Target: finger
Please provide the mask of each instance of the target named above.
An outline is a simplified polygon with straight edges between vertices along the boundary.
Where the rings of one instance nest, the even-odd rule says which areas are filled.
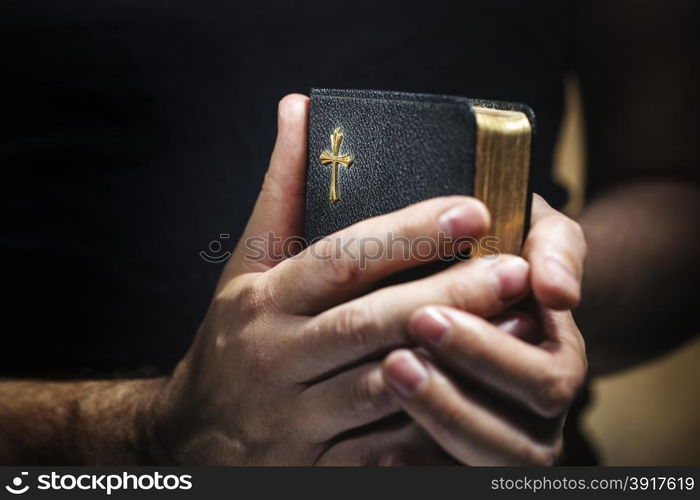
[[[532,264],[532,285],[534,295],[543,306],[558,309],[569,309],[575,307],[580,300],[581,290],[581,280],[586,249],[585,237],[579,224],[550,207],[541,196],[533,195],[532,224],[524,245],[523,256]]]
[[[439,259],[441,247],[447,238],[477,238],[485,232],[489,223],[488,211],[480,201],[470,197],[455,196],[432,199],[395,212],[360,222],[313,244],[295,258],[284,261],[267,276],[271,288],[279,291],[279,305],[282,310],[296,314],[314,314],[364,293],[378,281],[396,272]],[[447,244],[446,252],[450,253],[453,249]]]
[[[411,335],[434,355],[435,359],[446,364],[459,373],[517,401],[522,405],[546,417],[554,417],[566,411],[585,375],[585,354],[573,343],[551,338],[548,350],[532,345],[506,333],[487,321],[473,314],[446,307],[428,307],[420,310],[411,318],[410,327]]]
[[[289,351],[287,358],[291,360],[304,359],[305,363],[295,363],[284,368],[301,382],[321,378],[345,365],[355,363],[359,360],[380,356],[394,348],[406,345],[409,341],[407,329],[409,318],[417,308],[431,304],[443,304],[471,311],[480,316],[489,317],[499,313],[526,294],[528,290],[528,264],[522,258],[504,254],[495,259],[478,259],[458,264],[444,271],[420,280],[384,288],[327,311],[309,320],[301,332],[288,340],[286,346]]]
[[[384,374],[388,384],[401,402],[404,409],[447,452],[461,462],[470,465],[551,465],[556,460],[560,446],[560,442],[546,443],[531,439],[529,435],[499,415],[494,413],[463,392],[430,362],[405,349],[391,353],[384,362]]]
[[[453,461],[443,453],[419,426],[411,422],[396,429],[375,431],[371,433],[341,441],[333,445],[318,458],[317,465],[326,466],[378,466],[425,465],[454,465]]]
[[[550,352],[554,355],[561,355],[562,351],[566,355],[574,354],[577,358],[578,362],[583,364],[587,369],[587,363],[585,341],[575,322],[571,311],[560,311],[539,307],[538,313],[539,321],[541,325],[542,340],[539,342],[538,346]],[[571,361],[567,360],[564,362],[568,363]]]
[[[347,430],[370,423],[397,412],[400,408],[396,400],[386,386],[381,369],[381,363],[375,361],[341,373],[329,379],[309,387],[300,394],[296,408],[295,419],[299,424],[303,434],[318,442],[324,442]]]
[[[248,223],[226,270],[227,275],[235,275],[251,271],[263,271],[273,266],[283,258],[284,241],[290,237],[301,236],[303,228],[308,111],[309,103],[308,97],[297,94],[289,94],[281,100],[278,107],[278,126],[277,137],[263,185]]]

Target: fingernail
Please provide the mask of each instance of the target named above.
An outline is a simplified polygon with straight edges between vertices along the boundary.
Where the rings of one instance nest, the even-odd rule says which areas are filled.
[[[413,397],[423,385],[427,382],[428,374],[424,366],[416,359],[414,355],[408,352],[401,352],[393,355],[394,358],[387,368],[388,382],[393,387],[400,393],[406,397]]]
[[[562,259],[557,256],[551,255],[546,258],[545,263],[545,267],[551,279],[572,293],[578,295],[580,287],[580,283],[571,267],[565,263]]]
[[[522,339],[525,339],[529,337],[534,333],[535,325],[534,321],[530,316],[523,313],[518,313],[507,317],[496,320],[494,323],[499,329],[509,334]]]
[[[439,219],[439,229],[446,237],[458,237],[474,235],[479,235],[485,232],[488,226],[489,220],[489,215],[487,210],[481,203],[475,202],[469,202],[452,208],[446,211]]]
[[[502,261],[503,257],[500,257],[493,266],[492,271],[495,277],[495,286],[500,297],[505,299],[514,298],[527,292],[528,285],[529,265],[524,259],[517,257],[509,257]]]
[[[451,325],[448,319],[436,309],[432,307],[427,307],[420,312],[413,320],[411,324],[411,328],[416,335],[430,344],[436,345],[441,342],[449,330]]]
[[[519,317],[512,317],[496,322],[495,324],[499,329],[511,334],[514,334],[519,328],[522,321]]]

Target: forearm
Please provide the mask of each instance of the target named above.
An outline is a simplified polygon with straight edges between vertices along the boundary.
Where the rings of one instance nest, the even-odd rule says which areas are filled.
[[[673,347],[694,333],[690,318],[699,305],[697,289],[700,275],[697,259],[700,254],[700,189],[696,184],[660,182],[634,184],[606,194],[593,201],[580,219],[586,235],[589,250],[585,268],[581,307],[574,314],[586,339],[592,372],[597,373],[616,370],[655,356]]]
[[[0,381],[0,464],[136,464],[148,461],[153,444],[151,425],[154,418],[154,403],[164,379],[137,379],[139,380],[115,381],[46,382],[42,381]]]

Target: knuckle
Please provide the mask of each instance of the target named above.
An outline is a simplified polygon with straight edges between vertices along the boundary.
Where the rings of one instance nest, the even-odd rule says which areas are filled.
[[[572,229],[572,224],[574,221],[560,214],[556,214],[548,217],[547,224],[542,224],[539,229],[542,237],[546,237],[551,238],[552,234],[561,235],[568,235]]]
[[[227,315],[228,319],[223,318],[227,324],[225,336],[219,336],[216,340],[216,345],[222,348],[222,355],[230,359],[231,353],[235,353],[236,359],[239,363],[236,371],[247,374],[248,378],[268,382],[278,377],[276,372],[282,361],[282,350],[279,344],[270,336],[265,334],[264,323],[269,310],[269,306],[263,292],[257,285],[247,284],[244,292],[238,295],[233,315]],[[225,363],[231,363],[225,359],[221,359]]]
[[[579,384],[582,384],[587,375],[589,371],[589,362],[587,354],[586,355],[587,349],[585,339],[580,335],[578,341],[579,343],[581,356],[580,357],[580,369]]]
[[[439,284],[445,287],[446,299],[450,305],[461,310],[487,316],[496,312],[504,304],[498,287],[493,286],[491,279],[492,274],[489,268],[494,264],[486,259],[478,259],[474,261],[469,261],[458,264],[444,273],[445,281]],[[498,259],[515,258],[508,256],[502,256]]]
[[[547,232],[550,234],[559,234],[578,244],[582,244],[585,245],[585,235],[582,226],[578,222],[563,215],[556,215],[551,217],[551,220]]]
[[[236,300],[237,306],[236,317],[245,321],[255,319],[263,312],[267,311],[272,303],[270,288],[263,280],[259,279],[248,280],[239,287]]]
[[[585,235],[583,228],[580,223],[571,219],[567,219],[569,225],[569,229],[574,237],[579,240],[585,245],[586,240]]]
[[[407,207],[408,213],[404,214],[398,213],[390,214],[390,219],[387,221],[391,232],[397,235],[414,236],[421,234],[422,219],[414,215],[420,215],[418,214],[411,214],[413,207]]]
[[[568,228],[568,234],[571,240],[581,251],[584,256],[587,251],[587,243],[585,235],[583,228],[580,223],[569,218],[565,218]]]
[[[559,415],[566,411],[576,394],[579,383],[578,378],[571,374],[568,370],[564,370],[557,368],[550,368],[545,376],[543,381],[537,406],[538,411],[544,416],[549,417],[554,417]]]
[[[354,386],[350,396],[353,408],[362,415],[373,415],[382,413],[390,406],[391,396],[388,390],[381,381],[381,377],[372,376],[378,372],[374,371],[360,376]]]
[[[560,456],[561,445],[559,444],[552,446],[544,446],[529,442],[523,447],[522,459],[526,465],[541,466],[551,466],[555,464]]]
[[[466,278],[463,272],[448,273],[450,275],[444,284],[446,296],[451,306],[464,310],[470,310],[472,307],[475,299],[474,294],[474,287],[472,281]],[[472,269],[465,265],[464,269]]]
[[[322,273],[330,285],[337,288],[344,288],[353,284],[357,281],[360,275],[361,271],[358,265],[354,260],[351,255],[346,255],[347,252],[339,250],[330,239],[324,239],[316,243],[315,253],[322,263],[323,268]]]
[[[569,227],[569,223],[572,222],[569,218],[557,212],[543,217],[537,224],[533,226],[529,235],[538,239],[551,239],[553,234],[554,235],[568,234]]]
[[[569,249],[569,256],[574,263],[581,258],[580,256],[585,255],[587,251],[587,244],[583,228],[578,222],[558,213],[547,217],[542,221],[533,227],[526,241],[525,246],[523,251],[523,255],[529,255],[535,250],[541,251],[544,248],[548,248],[554,242],[558,241],[557,248],[564,242],[564,247]]]
[[[376,321],[370,310],[367,301],[356,301],[348,303],[343,309],[339,320],[335,322],[335,333],[342,343],[349,346],[357,352],[362,353],[367,351],[371,344],[371,338],[376,329]]]

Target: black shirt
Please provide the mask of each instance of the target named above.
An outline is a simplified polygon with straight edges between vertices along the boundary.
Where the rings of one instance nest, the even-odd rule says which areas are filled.
[[[526,102],[537,114],[534,187],[556,205],[563,203],[562,191],[550,179],[551,157],[562,105],[562,77],[569,64],[569,3],[554,0],[510,1],[287,1],[75,0],[13,0],[0,4],[0,149],[2,226],[0,233],[2,340],[0,371],[2,376],[85,375],[147,369],[169,370],[186,351],[205,312],[222,265],[207,262],[198,255],[217,239],[231,249],[247,220],[263,176],[274,139],[277,101],[286,93],[307,92],[310,87],[367,88],[449,94]]]

